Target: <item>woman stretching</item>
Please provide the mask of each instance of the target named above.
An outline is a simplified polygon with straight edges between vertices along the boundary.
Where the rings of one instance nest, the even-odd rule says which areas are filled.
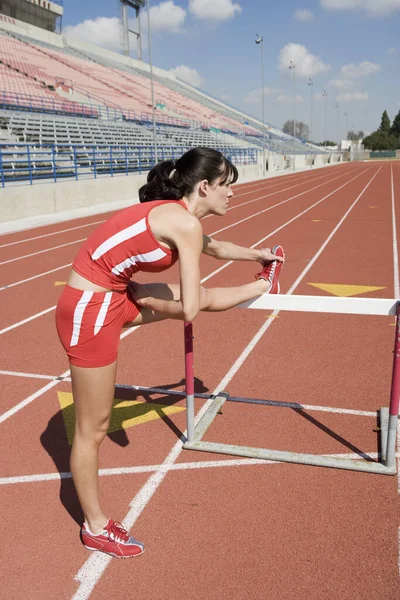
[[[237,168],[214,149],[196,148],[184,154],[179,160],[159,163],[148,173],[147,182],[139,191],[140,203],[118,212],[95,230],[83,244],[73,264],[69,280],[57,304],[56,323],[60,340],[69,358],[76,417],[70,464],[73,480],[84,515],[80,538],[88,550],[98,550],[119,558],[133,557],[143,553],[144,545],[130,536],[120,523],[108,518],[100,506],[98,468],[99,448],[108,430],[114,395],[118,347],[122,328],[141,325],[169,318],[192,322],[200,311],[224,311],[265,293],[279,293],[279,275],[284,259],[282,246],[257,250],[239,246],[229,242],[220,242],[203,235],[200,219],[208,215],[225,215],[232,193],[231,185],[238,180]],[[200,257],[202,253],[224,260],[258,261],[263,266],[255,281],[237,287],[205,289],[200,284]],[[155,283],[140,285],[130,280],[137,271],[160,272],[171,267],[179,259],[180,285]]]

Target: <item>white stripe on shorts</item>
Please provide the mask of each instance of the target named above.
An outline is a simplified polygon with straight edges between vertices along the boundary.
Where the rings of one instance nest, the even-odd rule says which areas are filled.
[[[80,299],[77,304],[74,312],[73,323],[73,330],[70,345],[71,347],[77,345],[79,340],[80,331],[84,312],[93,295],[94,292],[88,291],[84,291]]]
[[[97,334],[103,326],[111,300],[112,296],[112,292],[107,292],[104,299],[97,317],[94,330],[94,335],[98,335]]]

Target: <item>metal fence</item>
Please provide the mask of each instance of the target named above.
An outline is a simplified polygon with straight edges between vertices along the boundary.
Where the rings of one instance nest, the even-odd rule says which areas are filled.
[[[38,146],[30,144],[1,144],[0,149],[0,173],[1,187],[17,182],[33,183],[40,180],[51,180],[55,182],[69,178],[77,180],[84,178],[96,178],[103,175],[111,176],[138,173],[150,170],[155,164],[154,148],[150,146],[108,146],[60,145]],[[255,148],[222,148],[216,148],[236,165],[258,164],[259,150]],[[162,146],[158,149],[158,161],[170,159],[177,160],[190,147]]]

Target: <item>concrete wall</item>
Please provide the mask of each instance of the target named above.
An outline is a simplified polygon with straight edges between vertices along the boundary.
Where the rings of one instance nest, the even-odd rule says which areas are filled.
[[[34,225],[65,220],[71,217],[71,212],[77,216],[113,211],[138,202],[138,190],[146,182],[147,172],[140,175],[105,177],[77,181],[73,180],[56,183],[43,183],[32,185],[10,185],[0,190],[0,232],[16,230],[22,226],[17,221],[30,219]],[[262,164],[238,166],[240,182],[259,178],[262,174]]]

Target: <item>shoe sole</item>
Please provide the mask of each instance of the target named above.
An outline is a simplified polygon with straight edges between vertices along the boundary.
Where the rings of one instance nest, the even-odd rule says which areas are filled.
[[[125,559],[138,557],[144,553],[144,548],[140,553],[133,555],[125,556],[117,555],[111,552],[106,552],[102,550],[94,548],[89,547],[84,544],[84,546],[87,550],[92,551],[97,551],[111,556],[118,559]]]

